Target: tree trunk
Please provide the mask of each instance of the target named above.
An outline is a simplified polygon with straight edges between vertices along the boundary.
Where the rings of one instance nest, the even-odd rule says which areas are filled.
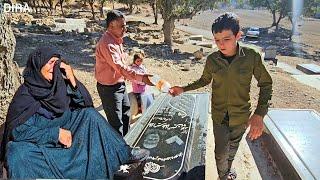
[[[132,14],[133,12],[133,2],[130,2],[129,7],[129,13]]]
[[[90,8],[91,6],[91,11],[93,20],[95,20],[95,16],[94,7],[94,2],[89,2]]]
[[[171,46],[172,44],[172,35],[175,25],[174,27],[174,22],[175,18],[171,17],[167,18],[169,19],[164,19],[163,27],[164,37],[164,42],[169,45]]]
[[[102,17],[104,17],[103,10],[104,4],[104,0],[100,0],[100,17],[104,18]]]
[[[15,92],[21,83],[22,81],[19,71],[18,65],[13,61],[14,54],[16,43],[16,41],[8,19],[4,14],[0,14],[0,71],[0,100],[1,98],[0,105],[0,124],[2,125],[5,121],[6,114],[7,112],[8,106]]]
[[[272,27],[275,26],[276,26],[276,12],[277,11],[273,10],[272,11],[273,20]]]
[[[65,0],[60,0],[59,3],[60,1],[61,13],[62,11],[62,16],[65,17],[65,15],[63,9],[63,1]]]
[[[155,20],[153,24],[158,24],[158,13],[157,0],[154,0],[151,4],[151,5],[153,12]]]
[[[50,16],[51,15],[53,14],[53,0],[49,0]]]
[[[279,24],[282,18],[284,18],[283,15],[283,14],[284,13],[280,12],[279,17],[275,25],[276,26],[276,30],[278,30],[279,26]]]

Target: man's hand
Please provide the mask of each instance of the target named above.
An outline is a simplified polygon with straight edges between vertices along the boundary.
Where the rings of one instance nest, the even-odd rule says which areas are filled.
[[[64,70],[66,74],[65,75],[68,80],[69,80],[73,87],[76,87],[76,82],[74,74],[72,69],[70,65],[66,64],[65,62],[61,62],[60,67],[60,68]]]
[[[254,140],[260,137],[262,134],[264,126],[263,121],[263,117],[259,115],[253,114],[250,118],[248,122],[248,126],[250,126],[250,130],[248,134],[249,138],[252,140]]]
[[[143,82],[148,85],[151,86],[156,86],[152,83],[151,83],[150,79],[153,75],[148,74],[144,74],[142,79],[142,83]]]
[[[66,148],[70,148],[72,144],[72,136],[71,131],[60,128],[59,131],[59,142],[64,145],[65,145]]]
[[[183,88],[178,86],[173,86],[175,87],[171,87],[169,90],[169,94],[175,97],[176,96],[177,96],[184,92]]]

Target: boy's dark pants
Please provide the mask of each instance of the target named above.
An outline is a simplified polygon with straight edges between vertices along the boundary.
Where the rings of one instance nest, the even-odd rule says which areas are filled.
[[[97,83],[97,87],[98,93],[101,99],[103,108],[108,120],[110,124],[117,132],[123,136],[125,136],[127,133],[129,129],[130,111],[130,104],[127,92],[126,91],[125,83],[118,83],[114,85],[103,85],[99,83]]]
[[[239,146],[239,144],[246,129],[246,125],[245,124],[233,127],[229,127],[229,118],[227,114],[226,116],[221,124],[217,124],[213,126],[214,135],[215,141],[215,154],[216,164],[218,172],[220,179],[226,179],[228,173],[230,169],[235,156]]]

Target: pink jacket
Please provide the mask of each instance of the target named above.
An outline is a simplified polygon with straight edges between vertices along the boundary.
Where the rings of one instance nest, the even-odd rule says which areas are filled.
[[[136,93],[144,93],[146,89],[146,85],[145,83],[134,80],[133,79],[132,84],[133,92]],[[140,74],[145,74],[146,72],[146,70],[144,66],[142,65],[139,66],[135,64],[133,64],[129,67],[132,67],[130,68]]]

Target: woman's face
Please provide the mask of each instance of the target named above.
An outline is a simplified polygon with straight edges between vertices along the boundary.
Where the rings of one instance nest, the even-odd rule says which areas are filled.
[[[53,78],[53,69],[55,65],[56,61],[60,58],[54,57],[52,57],[41,69],[41,73],[45,79],[49,81],[50,82]]]

